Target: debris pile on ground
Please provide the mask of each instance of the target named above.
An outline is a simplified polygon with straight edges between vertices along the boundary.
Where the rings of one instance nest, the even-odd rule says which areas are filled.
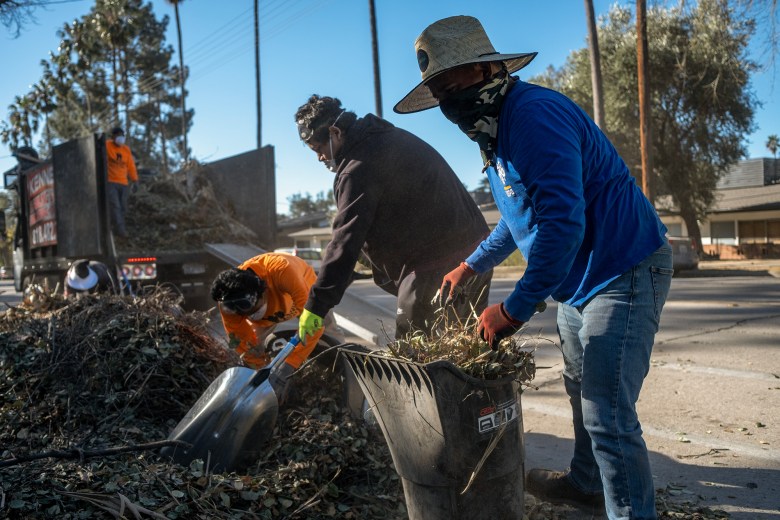
[[[218,201],[213,188],[205,174],[204,166],[194,165],[186,170],[172,174],[145,179],[138,183],[140,188],[129,197],[126,220],[128,233],[127,238],[117,238],[117,247],[121,250],[150,250],[174,252],[183,252],[201,248],[205,242],[230,242],[240,244],[258,243],[258,237],[254,232],[234,218],[231,208],[226,207]]]
[[[133,300],[114,296],[84,297],[49,312],[36,312],[25,305],[0,313],[0,481],[0,516],[11,518],[112,518],[123,510],[126,518],[403,518],[405,514],[401,489],[384,441],[351,419],[339,403],[339,382],[331,370],[314,364],[296,374],[296,392],[278,418],[277,431],[262,457],[243,474],[212,475],[200,460],[185,468],[158,457],[156,448],[211,382],[225,368],[239,364],[235,356],[207,334],[203,313],[183,313],[168,295],[156,294]]]
[[[207,333],[204,313],[183,313],[172,295],[159,292],[142,297],[90,296],[71,301],[36,293],[32,300],[0,314],[0,517],[15,519],[148,518],[167,519],[269,519],[273,518],[401,520],[407,518],[402,489],[384,440],[361,421],[354,421],[340,404],[341,384],[331,362],[311,362],[295,374],[295,385],[277,421],[277,430],[260,458],[242,473],[213,474],[202,460],[183,467],[159,456],[157,448],[165,444],[169,432],[219,373],[239,360]],[[692,504],[668,505],[669,494],[659,494],[659,518],[694,519],[726,518]],[[526,494],[526,520],[579,518],[575,509],[543,503]]]

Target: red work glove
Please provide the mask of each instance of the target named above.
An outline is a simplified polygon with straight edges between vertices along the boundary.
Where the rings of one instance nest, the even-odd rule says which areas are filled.
[[[462,285],[470,278],[478,274],[464,262],[461,262],[459,266],[443,277],[441,288],[437,294],[438,304],[443,307],[452,303],[462,292]]]
[[[477,329],[479,336],[489,344],[493,350],[496,350],[500,341],[505,338],[509,337],[519,330],[524,323],[514,319],[506,312],[502,303],[489,306],[484,310],[478,319]]]

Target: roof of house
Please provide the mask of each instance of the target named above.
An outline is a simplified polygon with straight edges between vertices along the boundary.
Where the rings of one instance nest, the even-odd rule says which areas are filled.
[[[708,211],[710,213],[722,213],[748,211],[780,210],[780,184],[743,188],[732,188],[715,191],[715,201]],[[678,208],[673,204],[670,196],[658,197],[656,206],[660,214],[678,213]]]
[[[279,220],[278,225],[278,229],[287,229],[297,227],[330,227],[330,223],[328,219],[328,213],[323,211],[312,213],[298,217]]]
[[[780,184],[773,185],[736,189],[718,190],[716,193],[716,201],[711,210],[714,212],[728,212],[750,210],[756,211],[761,210],[769,210],[780,209]]]

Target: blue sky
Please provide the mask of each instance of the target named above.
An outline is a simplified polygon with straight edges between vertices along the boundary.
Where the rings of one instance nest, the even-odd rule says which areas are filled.
[[[275,146],[277,185],[277,212],[287,212],[287,198],[296,193],[328,191],[332,185],[332,174],[316,161],[316,156],[299,142],[294,121],[294,111],[314,93],[339,97],[347,108],[362,116],[375,108],[368,0],[261,0],[261,63],[263,144]],[[517,0],[492,3],[488,9],[484,2],[453,0],[435,2],[402,0],[376,0],[384,118],[418,135],[438,149],[470,190],[479,184],[481,166],[477,147],[435,109],[402,117],[392,112],[392,106],[420,80],[413,47],[414,40],[427,25],[446,16],[464,14],[479,17],[498,52],[540,52],[534,62],[519,73],[524,80],[551,65],[560,67],[570,52],[587,45],[583,2],[571,0]],[[256,142],[253,30],[253,4],[251,0],[186,0],[180,4],[185,60],[190,69],[188,107],[196,110],[189,141],[195,159],[206,162],[252,150]],[[7,106],[42,76],[39,62],[58,46],[56,31],[66,23],[90,11],[91,0],[57,2],[36,11],[37,23],[28,24],[17,39],[0,26],[0,50],[4,72],[0,87],[0,117],[7,117]],[[768,157],[765,141],[769,134],[780,134],[780,104],[778,71],[756,73],[752,84],[763,107],[756,113],[757,132],[746,137],[749,157]],[[177,48],[172,6],[161,0],[152,1],[157,16],[170,15],[168,41]],[[0,144],[0,173],[16,164],[7,146]],[[595,1],[596,16],[606,13],[613,1]]]

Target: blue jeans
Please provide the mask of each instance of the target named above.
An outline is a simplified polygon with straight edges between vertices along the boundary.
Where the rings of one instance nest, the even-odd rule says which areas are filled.
[[[114,232],[121,236],[126,236],[125,216],[128,202],[129,189],[127,185],[111,182],[107,182],[107,193],[109,204],[110,214],[113,225]]]
[[[608,519],[657,519],[653,483],[647,450],[635,407],[644,379],[648,372],[654,337],[658,330],[660,315],[668,294],[673,273],[671,247],[666,244],[620,276],[578,308],[563,304],[559,305],[557,320],[564,360],[564,381],[573,412],[575,447],[568,477],[571,484],[584,493],[604,493]]]

